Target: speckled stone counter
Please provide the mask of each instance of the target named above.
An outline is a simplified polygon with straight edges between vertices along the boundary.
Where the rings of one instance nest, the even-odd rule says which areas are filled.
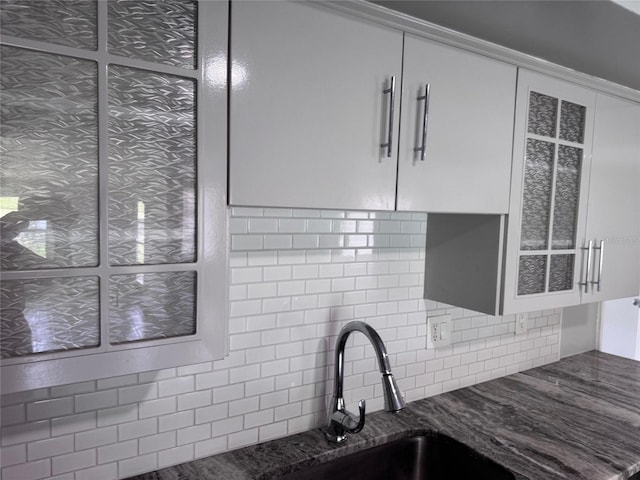
[[[640,471],[640,363],[599,352],[588,352],[545,366],[415,402],[398,414],[379,412],[367,415],[367,424],[361,433],[351,436],[344,446],[330,446],[319,429],[137,476],[135,480],[221,479],[228,480],[269,479],[360,450],[396,439],[431,431],[439,431],[464,443],[510,470],[519,479],[542,480],[550,479],[593,480],[626,479]]]

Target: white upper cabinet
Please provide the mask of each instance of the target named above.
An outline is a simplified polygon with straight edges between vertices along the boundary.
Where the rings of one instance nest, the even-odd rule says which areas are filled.
[[[401,32],[328,11],[320,7],[292,2],[242,1],[231,4],[231,48],[232,70],[230,102],[230,204],[249,205],[380,210],[393,210],[395,205],[398,129],[403,36]],[[383,93],[395,79],[394,92]],[[380,146],[388,141],[391,131],[391,148]]]
[[[407,35],[403,45],[403,33],[321,7],[293,2],[248,2],[233,2],[231,36],[232,80],[230,99],[230,204],[322,208],[490,213],[507,213],[508,205],[516,68],[498,61]],[[424,140],[424,161],[419,150]],[[431,92],[425,97],[426,84]]]
[[[397,210],[439,212],[502,213],[508,212],[516,79],[517,67],[488,58],[406,34],[405,38],[402,89],[402,107],[399,155]]]
[[[426,250],[425,298],[491,314],[506,314],[561,307],[636,295],[640,289],[640,105],[593,91],[570,83],[521,69],[518,77],[510,206],[509,215],[429,214]]]
[[[585,233],[596,93],[591,90],[522,69],[519,75],[514,137],[512,189],[505,262],[504,312],[524,311],[578,304],[581,300],[580,278],[587,262]]]
[[[599,94],[596,100],[593,148],[589,194],[587,226],[585,241],[592,240],[592,263],[589,275],[589,290],[582,300],[599,301],[638,295],[640,287],[640,105],[607,95]]]

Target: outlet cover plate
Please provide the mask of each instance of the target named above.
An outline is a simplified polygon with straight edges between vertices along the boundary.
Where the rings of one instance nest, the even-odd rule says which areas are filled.
[[[450,314],[442,315],[427,317],[427,331],[426,348],[431,349],[443,347],[451,344],[452,319]]]
[[[515,335],[519,335],[524,334],[528,331],[528,313],[524,312],[515,314],[516,320],[515,331]]]

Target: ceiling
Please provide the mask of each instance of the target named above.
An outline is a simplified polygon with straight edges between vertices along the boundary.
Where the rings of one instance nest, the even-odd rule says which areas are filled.
[[[555,63],[635,89],[640,91],[640,16],[631,10],[640,9],[640,0],[620,1],[621,4],[606,0],[512,0],[508,1],[484,0],[431,0],[427,1],[411,0],[370,0],[374,3],[424,20],[439,25]]]

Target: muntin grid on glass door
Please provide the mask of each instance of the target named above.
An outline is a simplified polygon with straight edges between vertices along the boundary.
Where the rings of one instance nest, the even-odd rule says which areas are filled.
[[[529,97],[526,143],[518,279],[518,296],[570,290],[574,288],[574,269],[576,258],[576,234],[580,183],[582,168],[586,107],[531,90]]]
[[[2,86],[0,212],[2,218],[0,347],[2,359],[19,361],[38,353],[41,358],[77,354],[89,348],[98,352],[125,347],[135,342],[196,335],[196,287],[201,266],[198,262],[196,96],[199,76],[197,50],[197,1],[86,2],[2,0],[0,4],[2,35]]]

